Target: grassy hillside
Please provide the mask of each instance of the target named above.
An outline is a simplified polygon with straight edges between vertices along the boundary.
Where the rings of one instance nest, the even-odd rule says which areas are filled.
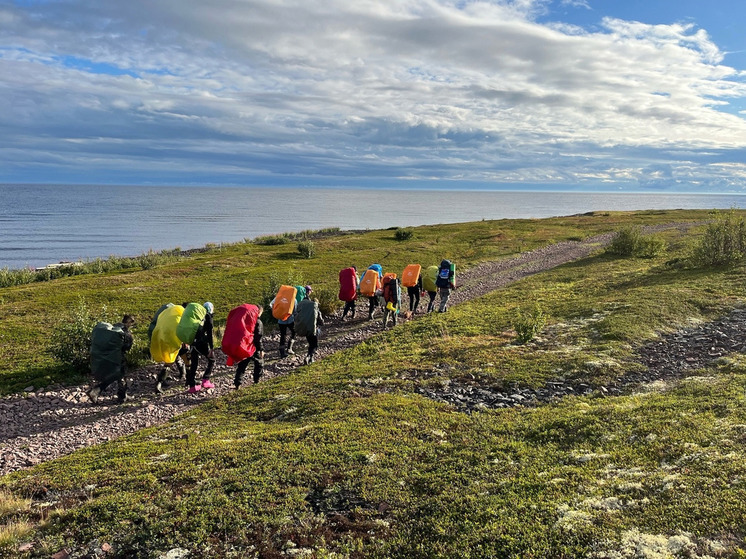
[[[744,557],[746,535],[746,361],[741,354],[730,355],[680,381],[660,381],[618,397],[569,397],[534,408],[507,408],[467,414],[417,394],[418,387],[540,385],[549,380],[584,382],[598,386],[640,367],[633,360],[636,348],[659,333],[708,320],[744,304],[745,266],[705,271],[676,269],[665,262],[683,255],[689,239],[673,229],[665,234],[670,251],[657,259],[622,259],[598,255],[533,277],[439,315],[428,315],[289,375],[213,401],[166,424],[0,479],[8,506],[0,508],[0,520],[18,534],[0,540],[8,555],[47,557],[60,550],[110,550],[107,556],[155,558],[180,547],[195,557],[663,557]],[[398,269],[415,254],[432,261],[445,254],[468,264],[559,238],[589,234],[627,222],[689,220],[702,216],[647,213],[522,222],[498,222],[453,226],[450,236],[427,228],[408,246],[389,239],[391,232],[374,232],[358,237],[328,239],[319,262],[302,262],[311,281],[332,283],[327,269],[379,260]],[[222,254],[200,257],[186,278],[196,291],[202,285],[234,285],[233,297],[258,293],[242,283],[257,267],[268,273],[290,249],[247,247],[248,255]],[[174,269],[109,278],[77,278],[88,294],[122,294],[121,303],[136,305],[133,295],[110,284],[140,286],[150,308],[166,298],[187,298],[167,279]],[[514,311],[538,303],[551,318],[538,339],[526,345],[514,345],[510,324]],[[223,262],[229,282],[207,272],[208,262]],[[19,310],[22,290],[4,294]],[[18,551],[21,542],[35,542],[31,551]],[[52,286],[33,286],[35,298]],[[460,239],[471,230],[471,242]]]
[[[79,276],[15,287],[0,288],[0,347],[0,394],[15,393],[32,384],[37,388],[58,382],[81,382],[85,381],[49,355],[50,337],[55,329],[82,301],[93,314],[105,315],[103,307],[113,316],[127,312],[139,319],[134,335],[142,340],[154,311],[165,302],[200,301],[210,300],[216,304],[216,319],[219,324],[233,307],[246,302],[257,302],[272,277],[307,282],[336,297],[338,269],[355,264],[360,270],[377,261],[398,272],[414,260],[425,265],[437,263],[444,257],[451,258],[463,269],[481,261],[500,258],[561,240],[576,239],[615,229],[626,223],[654,224],[676,220],[691,221],[706,219],[708,213],[701,211],[608,213],[544,220],[505,220],[415,228],[413,239],[398,242],[392,229],[358,234],[332,235],[314,240],[317,255],[310,259],[302,257],[295,243],[272,246],[244,243],[215,248],[169,264],[148,269]]]

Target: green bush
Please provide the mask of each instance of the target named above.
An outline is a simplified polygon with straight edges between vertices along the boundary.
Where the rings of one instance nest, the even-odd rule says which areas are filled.
[[[666,244],[664,240],[658,237],[651,235],[644,235],[640,227],[626,227],[617,232],[606,250],[607,253],[612,255],[626,257],[632,256],[644,258],[652,258],[661,254],[666,251]]]
[[[338,298],[338,294],[335,290],[323,289],[314,290],[312,295],[319,301],[319,308],[322,314],[328,316],[333,314],[342,307],[342,303]]]
[[[516,333],[516,343],[523,344],[531,340],[542,330],[545,325],[547,320],[547,316],[540,307],[536,306],[529,311],[525,311],[521,309],[517,310],[511,322],[511,324]]]
[[[76,306],[70,309],[67,314],[63,314],[54,329],[51,340],[50,352],[55,358],[75,371],[81,373],[86,373],[90,371],[90,357],[91,335],[94,326],[101,321],[116,323],[121,318],[104,306],[94,315],[83,298],[80,298]]]
[[[397,241],[404,241],[411,240],[414,236],[414,231],[410,229],[397,229],[394,236]]]
[[[305,258],[309,259],[314,257],[315,253],[315,246],[312,240],[308,240],[304,241],[300,241],[297,247],[299,253]]]
[[[731,265],[740,262],[746,254],[746,225],[743,216],[737,215],[733,209],[726,213],[718,212],[714,213],[714,220],[708,224],[703,236],[695,246],[691,258],[692,264],[697,267],[710,267]]]

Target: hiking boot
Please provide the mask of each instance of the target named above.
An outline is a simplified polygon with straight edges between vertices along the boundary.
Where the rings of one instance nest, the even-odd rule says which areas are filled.
[[[159,381],[160,382],[157,382],[155,387],[155,391],[160,394],[164,393],[164,391],[163,382]]]
[[[211,379],[203,379],[201,383],[201,387],[205,389],[210,389],[215,388],[215,385],[209,380]]]
[[[296,340],[291,340],[286,351],[288,355],[295,355],[293,348],[295,341]]]
[[[123,393],[119,392],[121,393],[118,393],[117,402],[119,404],[121,404],[132,399],[132,397],[125,392]]]
[[[279,348],[279,355],[280,359],[282,359],[286,358],[288,354],[287,353],[283,347]]]
[[[93,404],[96,404],[101,391],[100,387],[95,386],[95,387],[90,388],[86,393],[88,397]]]
[[[306,355],[303,360],[303,365],[308,365],[310,362],[310,355]]]
[[[200,385],[196,385],[194,386],[193,386],[188,389],[188,393],[192,394],[198,392],[202,389],[202,386]]]

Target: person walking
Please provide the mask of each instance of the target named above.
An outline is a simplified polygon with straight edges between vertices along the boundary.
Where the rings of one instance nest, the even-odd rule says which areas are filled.
[[[344,307],[341,318],[344,321],[349,311],[351,320],[355,318],[356,302],[358,295],[358,290],[359,282],[356,267],[352,266],[340,271],[339,276],[340,287],[339,294],[339,299],[344,302]]]
[[[213,334],[214,322],[213,316],[214,312],[214,305],[210,302],[205,302],[203,305],[206,311],[204,320],[197,330],[190,352],[190,366],[187,375],[187,383],[189,386],[189,393],[199,392],[202,388],[207,389],[215,388],[210,379],[215,363]],[[207,361],[207,365],[200,384],[196,384],[196,373],[199,365],[200,357],[205,357]]]
[[[98,323],[91,334],[91,367],[94,378],[97,382],[85,393],[93,404],[97,403],[100,394],[113,382],[117,382],[117,399],[120,404],[127,400],[128,383],[126,378],[127,370],[126,354],[134,344],[134,339],[131,330],[135,323],[134,317],[125,313],[121,322],[113,325],[103,322]]]
[[[436,285],[439,270],[439,266],[434,265],[428,267],[421,276],[423,292],[426,292],[429,298],[428,308],[426,312],[429,313],[433,311],[435,307],[435,301],[438,289]]]
[[[390,316],[392,320],[392,326],[396,326],[397,317],[400,308],[401,298],[400,286],[396,274],[388,273],[383,277],[383,297],[384,301],[383,322],[383,330],[387,329]]]
[[[300,335],[304,335],[308,343],[308,349],[306,357],[304,359],[303,364],[309,364],[315,361],[318,348],[318,340],[320,332],[320,326],[324,324],[323,317],[319,309],[319,305],[317,301],[310,298],[312,290],[311,285],[305,286],[306,294],[304,299],[298,304],[296,318],[296,332]]]
[[[447,304],[452,290],[455,289],[455,267],[450,260],[444,259],[441,263],[439,268],[438,277],[436,281],[436,285],[439,289],[440,297],[439,313],[443,313],[447,311]]]
[[[250,363],[253,363],[253,383],[257,384],[263,375],[264,357],[263,337],[264,331],[263,323],[260,317],[263,311],[263,307],[258,305],[258,313],[253,331],[253,340],[252,345],[255,348],[253,354],[237,363],[236,373],[234,379],[234,388],[239,389],[241,385],[244,375]]]

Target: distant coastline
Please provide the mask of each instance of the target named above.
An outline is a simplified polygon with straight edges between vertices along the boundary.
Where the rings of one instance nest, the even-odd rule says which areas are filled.
[[[0,196],[5,201],[0,210],[0,269],[38,268],[62,261],[76,262],[165,251],[198,249],[209,244],[234,243],[249,238],[286,232],[337,227],[343,230],[376,229],[497,219],[554,217],[596,211],[617,211],[655,209],[724,209],[746,205],[744,194],[698,193],[591,192],[427,189],[416,186],[407,190],[359,187],[351,190],[338,187],[278,188],[198,186],[174,187],[94,185],[0,185]]]

